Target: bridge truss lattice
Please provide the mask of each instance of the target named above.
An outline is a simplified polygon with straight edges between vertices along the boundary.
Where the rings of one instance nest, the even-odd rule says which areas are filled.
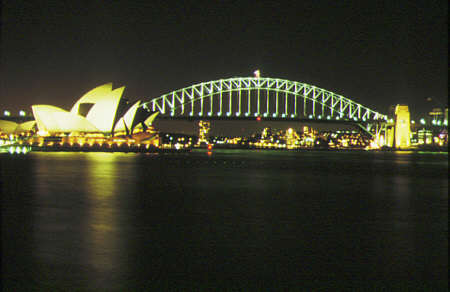
[[[367,121],[386,120],[387,116],[370,109],[343,96],[309,84],[281,79],[246,77],[237,77],[200,83],[165,94],[142,104],[144,108],[154,111],[159,111],[161,115],[170,117],[230,118],[264,117],[286,119],[318,119]]]

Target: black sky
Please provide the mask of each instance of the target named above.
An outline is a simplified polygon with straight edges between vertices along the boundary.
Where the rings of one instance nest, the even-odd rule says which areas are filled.
[[[24,108],[30,110],[31,104],[50,104],[69,109],[76,100],[89,90],[104,83],[113,82],[116,87],[126,85],[125,97],[132,99],[149,99],[194,83],[236,76],[249,76],[258,67],[264,76],[304,82],[341,94],[385,114],[390,104],[407,103],[413,111],[427,111],[431,105],[425,98],[433,96],[433,102],[447,104],[448,94],[448,1],[422,1],[160,1],[4,1],[2,9],[1,44],[0,108],[15,111]]]

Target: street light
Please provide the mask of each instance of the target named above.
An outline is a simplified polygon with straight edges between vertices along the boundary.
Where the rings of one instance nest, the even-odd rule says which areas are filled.
[[[10,116],[10,112],[7,110],[4,111],[4,116]]]

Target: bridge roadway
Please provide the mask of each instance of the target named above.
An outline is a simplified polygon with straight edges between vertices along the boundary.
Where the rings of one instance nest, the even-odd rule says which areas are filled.
[[[334,119],[302,118],[292,118],[270,117],[263,117],[259,116],[255,117],[253,116],[247,117],[225,116],[175,116],[159,115],[156,119],[165,120],[174,120],[195,121],[206,120],[235,121],[251,121],[260,122],[265,121],[288,122],[316,123],[322,123],[337,124],[335,123],[344,124],[379,123],[384,121],[374,120],[369,120],[363,121],[359,120],[357,121],[349,119]]]

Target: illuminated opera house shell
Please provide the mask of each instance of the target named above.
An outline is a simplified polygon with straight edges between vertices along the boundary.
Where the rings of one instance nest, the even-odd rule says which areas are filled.
[[[13,121],[1,120],[0,121],[0,133],[11,134],[15,134],[24,132],[28,132],[32,131],[35,125],[35,121],[29,121],[21,123],[17,123]]]
[[[125,87],[121,87],[116,89],[112,89],[112,83],[108,83],[93,89],[80,98],[74,105],[70,111],[67,111],[57,107],[49,105],[32,105],[32,111],[40,134],[75,133],[101,133],[107,135],[112,135],[119,133],[132,134],[134,130],[140,129],[144,130],[151,125],[157,113],[152,114],[142,107],[140,100],[130,107],[128,101],[121,97]]]

